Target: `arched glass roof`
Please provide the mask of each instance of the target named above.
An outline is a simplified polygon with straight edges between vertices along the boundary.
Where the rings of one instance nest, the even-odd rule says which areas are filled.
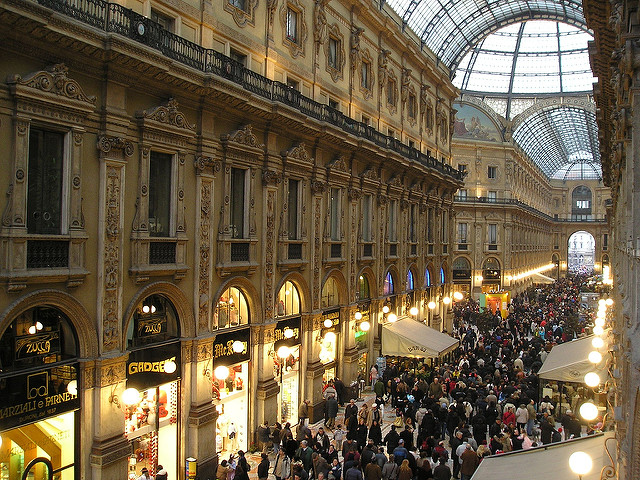
[[[565,180],[576,179],[600,179],[602,175],[595,113],[586,109],[573,106],[552,106],[533,113],[516,126],[513,133],[513,139],[523,150],[543,171],[549,178]]]
[[[576,27],[553,21],[531,21],[510,25],[497,31],[478,43],[463,59],[458,66],[453,83],[463,91],[493,93],[510,96],[528,96],[539,94],[565,94],[579,92],[591,92],[594,79],[590,66],[588,52],[588,42],[593,39],[592,35]]]
[[[409,26],[446,66],[454,71],[463,56],[481,40],[489,34],[507,25],[533,19],[546,19],[555,20],[587,29],[581,0],[387,0],[388,4],[399,14],[405,24]]]

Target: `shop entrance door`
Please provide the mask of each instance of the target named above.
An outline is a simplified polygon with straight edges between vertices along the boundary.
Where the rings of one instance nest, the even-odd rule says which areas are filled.
[[[32,460],[26,467],[22,475],[22,480],[29,480],[38,479],[49,480],[53,480],[53,475],[54,473],[52,464],[50,460],[44,457],[39,457]]]

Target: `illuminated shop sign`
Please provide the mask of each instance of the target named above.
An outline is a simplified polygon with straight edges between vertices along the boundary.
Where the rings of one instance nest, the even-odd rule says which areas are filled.
[[[323,330],[334,329],[340,324],[340,308],[336,308],[329,310],[325,310],[322,314],[321,320],[322,322]],[[328,326],[330,321],[332,326]]]
[[[301,344],[301,317],[296,317],[283,320],[277,322],[274,334],[274,348],[277,352],[278,347],[287,346],[292,347]]]
[[[250,327],[226,333],[218,334],[215,339],[213,345],[213,358],[214,366],[227,366],[232,365],[250,360]]]
[[[1,431],[32,423],[70,411],[80,408],[80,403],[77,393],[78,388],[77,381],[77,364],[54,367],[33,373],[6,377],[0,380],[0,427]]]
[[[60,353],[60,335],[58,331],[54,331],[45,333],[29,335],[16,337],[15,342],[15,359],[20,360],[32,358],[48,356],[48,355]]]
[[[173,343],[131,351],[127,363],[127,388],[133,387],[139,390],[144,390],[173,381],[180,378],[180,342]]]
[[[156,335],[167,332],[167,319],[165,315],[155,317],[147,318],[136,316],[135,320],[136,336],[138,338],[143,338]]]

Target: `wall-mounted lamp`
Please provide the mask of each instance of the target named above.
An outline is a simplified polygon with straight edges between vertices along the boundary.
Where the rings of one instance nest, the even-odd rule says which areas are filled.
[[[244,346],[243,342],[237,340],[233,342],[232,347],[232,348],[235,353],[241,353],[243,352],[245,347]]]
[[[393,323],[397,321],[397,315],[393,313],[390,313],[387,317],[387,321],[391,323]]]
[[[453,293],[453,298],[455,301],[459,301],[463,299],[464,297],[464,296],[461,292],[457,291]]]
[[[436,303],[434,301],[430,301],[430,303],[429,301],[427,305],[428,307],[428,308],[432,310],[436,308]]]
[[[109,401],[109,403],[114,404],[117,408],[121,408],[121,406],[117,395],[115,393],[116,387],[115,384],[108,399]]]
[[[67,392],[72,395],[76,396],[77,394],[77,381],[75,380],[71,380],[67,385]]]
[[[447,296],[445,296],[442,300],[445,305],[449,305],[451,302],[451,298]]]
[[[354,315],[355,320],[359,321],[360,320],[362,319],[362,313],[360,311],[356,311]]]
[[[326,328],[331,328],[333,324],[332,320],[330,319],[325,319],[323,323],[323,326]]]
[[[131,387],[124,390],[122,397],[122,402],[127,406],[136,404],[140,402],[141,396],[140,392],[135,388]]]
[[[289,339],[293,337],[294,336],[294,332],[293,329],[286,327],[283,333],[283,334],[285,338]],[[325,322],[326,324],[326,321]]]
[[[221,380],[225,380],[229,375],[229,368],[225,366],[219,366],[214,369],[214,375],[216,379]]]
[[[360,323],[359,328],[361,331],[365,332],[369,331],[370,327],[370,323],[367,321],[362,321],[364,322]]]
[[[572,472],[578,475],[581,480],[583,475],[588,474],[591,470],[593,466],[593,462],[590,456],[586,453],[581,451],[577,451],[572,454],[569,458],[569,465]]]
[[[413,316],[417,316],[419,312],[418,308],[415,306],[414,306],[410,308],[409,313]]]

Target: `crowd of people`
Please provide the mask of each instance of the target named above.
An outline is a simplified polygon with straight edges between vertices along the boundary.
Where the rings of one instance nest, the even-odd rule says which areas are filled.
[[[552,345],[586,334],[590,320],[579,303],[582,277],[572,277],[538,289],[530,289],[512,299],[506,317],[499,312],[481,313],[477,303],[469,301],[455,305],[452,335],[461,339],[456,361],[435,366],[409,361],[391,362],[382,373],[373,365],[370,378],[375,401],[359,405],[352,399],[346,403],[343,395],[344,385],[331,381],[325,386],[325,418],[323,426],[314,431],[308,425],[308,401],[300,404],[300,418],[297,426],[264,423],[257,431],[262,450],[261,461],[257,468],[258,479],[265,480],[271,473],[278,480],[428,480],[470,479],[483,458],[489,455],[531,448],[535,446],[592,432],[596,427],[584,424],[568,408],[560,415],[562,397],[556,395],[540,397],[537,373]],[[242,451],[238,457],[223,461],[218,470],[217,480],[247,480],[248,467]],[[584,393],[577,390],[560,392],[578,403]],[[338,416],[339,406],[345,403],[344,416]],[[385,409],[395,415],[384,414]]]

